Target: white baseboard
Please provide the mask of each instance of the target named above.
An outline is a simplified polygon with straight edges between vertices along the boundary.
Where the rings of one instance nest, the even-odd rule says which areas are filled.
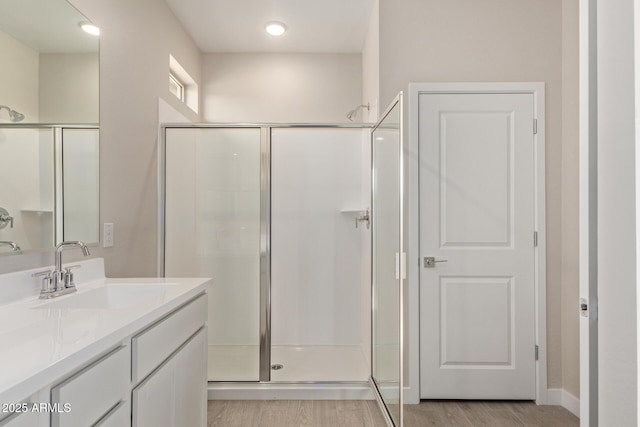
[[[547,393],[547,405],[556,405],[561,406],[568,410],[572,413],[578,417],[580,416],[580,403],[579,399],[563,389],[548,389]]]
[[[209,383],[207,392],[208,400],[374,400],[374,395],[368,383],[334,383],[308,384],[302,383],[298,384],[276,383]]]
[[[404,389],[404,403],[407,404],[419,404],[420,402],[420,397],[418,387],[414,388],[410,386],[405,386]]]

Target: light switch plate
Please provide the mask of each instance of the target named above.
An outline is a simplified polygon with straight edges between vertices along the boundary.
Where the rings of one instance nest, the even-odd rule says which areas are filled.
[[[104,223],[103,226],[103,248],[113,247],[114,245],[114,224],[112,223]]]

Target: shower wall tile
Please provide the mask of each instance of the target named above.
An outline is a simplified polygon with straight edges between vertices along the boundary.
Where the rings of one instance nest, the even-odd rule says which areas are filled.
[[[361,179],[362,134],[367,131],[356,129],[275,129],[272,134],[272,238],[271,242],[272,294],[272,345],[359,345],[363,343],[361,324],[363,234],[369,232],[365,227],[355,228],[355,215],[344,210],[363,209]]]

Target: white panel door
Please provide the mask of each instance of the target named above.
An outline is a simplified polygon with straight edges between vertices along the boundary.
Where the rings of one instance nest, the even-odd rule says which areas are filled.
[[[432,399],[535,399],[534,230],[534,100],[532,94],[421,94],[419,102],[420,198],[420,275],[421,397]],[[437,262],[428,265],[426,257],[434,257]]]

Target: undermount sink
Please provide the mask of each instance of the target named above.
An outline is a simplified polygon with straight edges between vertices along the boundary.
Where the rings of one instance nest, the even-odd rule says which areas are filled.
[[[178,284],[170,283],[163,284],[126,284],[108,285],[91,290],[60,297],[56,300],[33,307],[35,309],[122,309],[134,306],[143,303],[147,303],[155,301],[161,302],[166,292]]]

